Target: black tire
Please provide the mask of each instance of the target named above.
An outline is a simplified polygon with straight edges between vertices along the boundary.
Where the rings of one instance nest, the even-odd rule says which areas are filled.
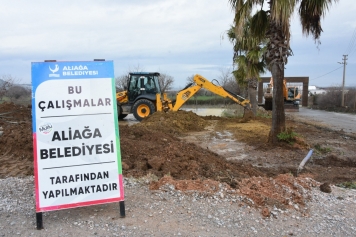
[[[142,119],[148,116],[156,111],[155,105],[149,100],[143,99],[139,99],[133,106],[133,112],[134,116],[138,121],[142,121]]]
[[[121,114],[118,116],[119,120],[125,119],[123,118],[127,117],[128,114]]]
[[[128,114],[122,114],[122,108],[119,104],[117,107],[118,119],[121,120],[125,118]]]

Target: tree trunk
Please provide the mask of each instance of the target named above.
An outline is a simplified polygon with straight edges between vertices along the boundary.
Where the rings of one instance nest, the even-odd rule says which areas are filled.
[[[255,117],[257,114],[257,110],[258,104],[256,94],[257,96],[257,80],[256,78],[252,78],[248,80],[248,89],[249,99],[252,107],[252,111]]]
[[[272,66],[271,70],[273,79],[273,99],[272,104],[273,102],[272,115],[272,123],[271,130],[269,136],[269,142],[274,144],[278,142],[278,140],[277,135],[282,132],[285,131],[285,116],[284,105],[283,90],[284,68],[282,70],[276,62]]]

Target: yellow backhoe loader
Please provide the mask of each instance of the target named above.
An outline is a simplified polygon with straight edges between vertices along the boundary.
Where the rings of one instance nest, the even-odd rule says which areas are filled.
[[[287,83],[285,78],[283,81],[283,89],[284,105],[285,111],[299,111],[299,106],[301,98],[301,95],[298,90],[298,87],[294,86],[287,86]],[[264,108],[267,110],[272,110],[273,87],[273,78],[271,78],[270,83],[269,83],[265,93],[264,94],[265,103]]]
[[[198,74],[194,76],[194,83],[190,83],[183,89],[178,92],[175,99],[171,100],[168,98],[166,93],[162,93],[158,81],[159,73],[157,72],[152,73],[142,72],[137,72],[135,73],[129,73],[128,84],[124,91],[116,93],[117,104],[118,108],[118,115],[119,119],[124,119],[127,115],[132,113],[136,119],[140,121],[144,118],[157,111],[162,111],[166,112],[171,111],[177,111],[181,108],[183,104],[199,91],[199,90],[203,88],[216,94],[226,98],[229,98],[238,104],[242,106],[247,110],[251,110],[251,106],[250,101],[227,90],[220,86],[214,84],[202,76]]]

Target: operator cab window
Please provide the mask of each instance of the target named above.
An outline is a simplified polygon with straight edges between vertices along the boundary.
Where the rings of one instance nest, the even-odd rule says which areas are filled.
[[[293,88],[289,88],[288,91],[288,97],[294,97],[294,93]]]
[[[160,91],[158,81],[158,76],[156,75],[131,75],[131,77],[130,84],[128,89],[129,93],[129,99],[130,101],[134,101],[139,95],[160,93]]]
[[[129,95],[129,99],[130,101],[135,99],[138,96],[139,92],[140,89],[138,83],[139,85],[139,76],[132,76],[128,90],[130,92]]]
[[[145,77],[144,81],[145,89],[145,93],[150,94],[155,94],[157,93],[157,89],[155,88],[157,88],[155,84],[155,80],[154,80],[153,76],[148,76],[146,77]]]

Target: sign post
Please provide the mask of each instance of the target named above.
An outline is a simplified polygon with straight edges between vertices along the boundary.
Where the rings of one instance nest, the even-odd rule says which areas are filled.
[[[124,204],[124,194],[121,159],[114,78],[113,61],[61,62],[47,61],[32,63],[32,101],[34,164],[36,200],[36,216],[38,229],[43,228],[42,217],[42,212],[114,202],[120,202],[120,216],[125,217]]]

